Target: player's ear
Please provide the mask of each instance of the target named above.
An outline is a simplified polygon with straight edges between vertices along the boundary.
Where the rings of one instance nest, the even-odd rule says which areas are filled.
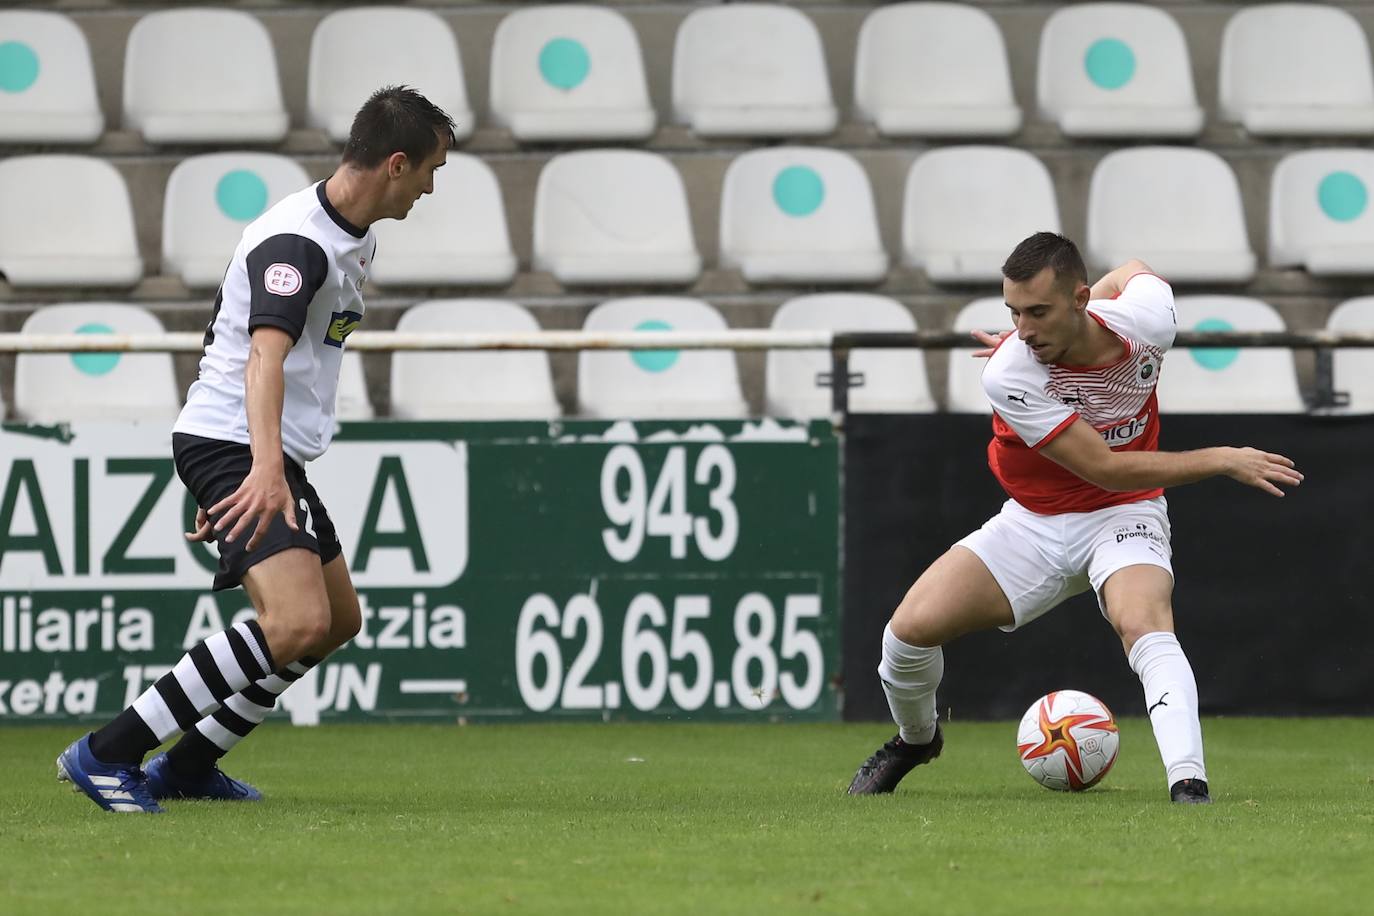
[[[407,155],[403,152],[398,151],[391,154],[386,161],[386,165],[388,176],[393,179],[401,177],[410,165]]]
[[[1079,283],[1075,292],[1075,307],[1080,311],[1085,310],[1087,305],[1091,298],[1091,288],[1085,284]]]

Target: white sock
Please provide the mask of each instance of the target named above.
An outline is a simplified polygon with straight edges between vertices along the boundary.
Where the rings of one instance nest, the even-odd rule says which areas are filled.
[[[910,744],[928,744],[934,736],[937,720],[935,694],[943,674],[943,653],[940,647],[929,648],[913,646],[895,636],[889,624],[884,631],[882,657],[878,670],[893,718],[899,727],[901,739]]]
[[[1206,779],[1196,684],[1191,667],[1175,635],[1162,631],[1147,634],[1136,641],[1129,654],[1129,664],[1140,678],[1143,685],[1147,709],[1170,786],[1185,778]]]

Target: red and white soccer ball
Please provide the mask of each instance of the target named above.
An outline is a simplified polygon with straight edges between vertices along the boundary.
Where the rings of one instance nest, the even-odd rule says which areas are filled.
[[[1019,726],[1017,743],[1021,762],[1032,778],[1047,788],[1062,791],[1081,791],[1092,787],[1104,778],[1116,760],[1119,747],[1119,734],[1113,715],[1104,703],[1089,694],[1074,690],[1061,690],[1049,694],[1036,701],[1026,712]]]

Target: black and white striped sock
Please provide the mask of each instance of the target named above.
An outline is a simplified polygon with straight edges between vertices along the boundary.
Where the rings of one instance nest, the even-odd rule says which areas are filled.
[[[179,773],[189,777],[205,772],[217,764],[218,760],[230,751],[271,713],[280,695],[297,680],[319,663],[319,659],[307,656],[259,680],[228,698],[218,710],[199,721],[194,729],[188,730],[168,752],[168,764]]]
[[[109,763],[140,762],[146,753],[176,734],[192,729],[201,719],[221,706],[227,699],[268,675],[275,668],[264,635],[256,621],[241,621],[194,646],[168,673],[159,679],[130,706],[91,738],[91,752],[99,759]]]

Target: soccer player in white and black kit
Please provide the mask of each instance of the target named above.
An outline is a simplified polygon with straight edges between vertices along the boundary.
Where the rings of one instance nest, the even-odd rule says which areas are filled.
[[[1210,448],[1187,452],[1158,452],[1159,423],[1156,386],[1177,329],[1172,289],[1143,263],[1131,260],[1088,287],[1083,260],[1073,242],[1054,233],[1039,233],[1022,241],[1003,265],[1004,295],[1017,331],[1000,339],[976,333],[989,348],[974,355],[990,357],[981,380],[994,412],[988,464],[1010,498],[998,514],[935,561],[910,588],[885,629],[879,675],[899,732],[864,762],[849,787],[849,794],[890,793],[912,768],[937,758],[944,744],[934,697],[943,673],[942,644],[969,632],[996,627],[1011,632],[1091,587],[1140,679],[1173,802],[1209,803],[1195,677],[1173,631],[1171,545],[1164,489],[1223,474],[1280,497],[1278,484],[1296,486],[1303,479],[1289,458],[1248,448]]]
[[[59,778],[69,780],[103,809],[121,812],[160,812],[163,797],[259,800],[258,790],[221,772],[217,761],[271,712],[278,695],[322,658],[352,638],[362,625],[359,604],[334,526],[303,468],[326,451],[334,433],[336,388],[346,339],[364,317],[362,291],[377,248],[370,224],[385,218],[404,219],[419,196],[433,191],[433,178],[454,142],[453,121],[419,93],[404,87],[387,87],[375,92],[357,113],[339,166],[330,178],[290,195],[246,227],[216,297],[199,372],[172,433],[177,473],[201,506],[191,540],[217,540],[220,557],[215,590],[244,586],[258,619],[240,622],[193,647],[171,670],[107,725],[70,745],[58,759]],[[141,769],[145,754],[181,732],[181,741]]]

